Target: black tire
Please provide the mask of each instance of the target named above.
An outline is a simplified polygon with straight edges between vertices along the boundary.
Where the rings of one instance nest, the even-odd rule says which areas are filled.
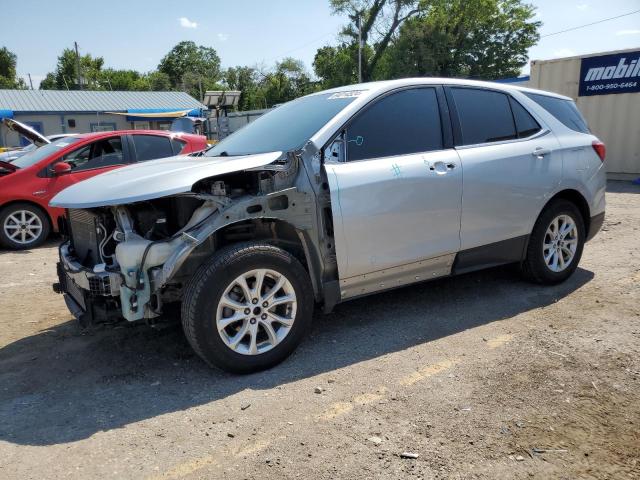
[[[562,199],[553,200],[543,211],[536,222],[529,240],[525,259],[522,265],[522,272],[528,280],[541,284],[554,285],[564,281],[572,275],[578,266],[583,250],[585,239],[585,227],[583,218],[578,208],[572,202]],[[551,269],[544,260],[543,246],[547,230],[552,221],[560,215],[567,215],[572,219],[577,228],[577,239],[576,250],[570,264],[562,271],[556,272]]]
[[[16,203],[3,208],[0,212],[0,244],[7,248],[15,250],[21,250],[35,248],[43,244],[48,237],[51,230],[50,222],[47,214],[40,208],[28,203]],[[39,234],[36,238],[29,240],[25,243],[13,240],[5,230],[6,223],[11,216],[16,214],[22,211],[27,212],[37,217],[42,228],[40,229]],[[21,218],[19,214],[16,218]]]
[[[297,259],[286,251],[268,244],[251,242],[226,247],[217,252],[205,263],[201,266],[186,286],[181,312],[181,316],[184,332],[194,351],[209,365],[233,373],[251,373],[269,368],[281,362],[290,355],[301,341],[311,325],[314,303],[311,283],[307,272]],[[216,316],[218,304],[226,289],[241,275],[255,269],[270,269],[285,276],[292,286],[296,296],[297,308],[292,326],[284,338],[270,350],[258,354],[248,355],[236,352],[223,341],[216,325]]]

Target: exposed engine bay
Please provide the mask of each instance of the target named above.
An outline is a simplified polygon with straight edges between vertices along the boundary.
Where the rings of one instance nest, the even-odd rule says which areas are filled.
[[[84,312],[76,314],[86,324],[123,319],[130,321],[155,318],[162,314],[164,304],[180,301],[184,286],[207,257],[225,245],[258,238],[271,240],[294,251],[304,260],[306,254],[300,246],[304,239],[298,231],[311,231],[319,220],[313,195],[299,190],[295,184],[300,161],[291,154],[284,160],[256,170],[235,172],[198,181],[190,192],[123,205],[78,209],[67,209],[66,226],[69,241],[61,246],[60,290],[69,293]],[[335,263],[335,253],[330,241],[324,255]],[[332,235],[332,225],[324,229]]]

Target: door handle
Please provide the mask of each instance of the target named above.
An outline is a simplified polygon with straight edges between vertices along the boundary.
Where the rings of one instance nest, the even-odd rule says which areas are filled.
[[[439,175],[443,175],[452,170],[456,167],[456,163],[450,162],[445,164],[445,163],[441,161],[437,161],[428,168],[432,171],[434,171]]]
[[[544,157],[545,156],[550,154],[551,153],[550,149],[549,149],[538,147],[531,154],[539,159],[543,159]]]

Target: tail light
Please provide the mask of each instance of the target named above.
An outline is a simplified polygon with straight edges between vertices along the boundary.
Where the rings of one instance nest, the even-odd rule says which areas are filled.
[[[604,143],[600,141],[596,140],[592,141],[592,146],[594,150],[597,154],[601,160],[603,162],[604,162],[606,154],[606,147]]]

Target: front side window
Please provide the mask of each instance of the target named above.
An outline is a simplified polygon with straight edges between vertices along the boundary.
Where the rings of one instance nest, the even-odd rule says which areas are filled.
[[[507,94],[494,91],[472,88],[452,88],[451,90],[457,111],[462,133],[462,145],[470,145],[509,140],[517,138],[517,134]]]
[[[63,157],[62,161],[71,165],[72,171],[79,171],[124,164],[124,158],[121,137],[111,137],[113,138],[104,139],[94,142],[86,146],[73,151]]]
[[[132,135],[137,161],[145,161],[155,159],[170,157],[174,155],[169,137],[150,135]]]
[[[28,153],[12,161],[11,163],[18,168],[27,168],[37,163],[54,154],[58,151],[72,144],[81,140],[80,138],[63,138],[38,148],[36,148]]]
[[[347,160],[352,161],[410,154],[443,149],[442,128],[435,88],[417,88],[399,91],[386,96],[367,107],[349,125],[346,130]]]

